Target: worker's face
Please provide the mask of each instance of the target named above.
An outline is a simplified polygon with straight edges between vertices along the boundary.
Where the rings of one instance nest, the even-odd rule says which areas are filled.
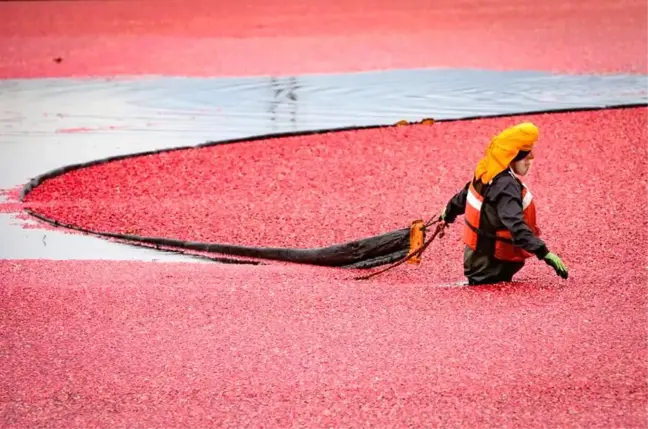
[[[534,156],[532,151],[528,156],[521,160],[513,162],[511,165],[512,168],[515,173],[521,176],[525,176],[531,168],[533,162]]]

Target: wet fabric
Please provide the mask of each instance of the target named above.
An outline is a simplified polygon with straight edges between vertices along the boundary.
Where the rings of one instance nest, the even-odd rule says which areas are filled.
[[[498,261],[486,252],[474,251],[469,247],[465,245],[464,254],[464,274],[467,278],[470,285],[484,284],[488,284],[511,281],[514,275],[524,267],[524,262],[514,262]]]

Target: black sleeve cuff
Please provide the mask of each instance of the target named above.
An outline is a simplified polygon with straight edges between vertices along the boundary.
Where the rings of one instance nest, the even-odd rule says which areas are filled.
[[[452,211],[451,203],[446,206],[446,213],[444,221],[449,224],[454,222],[456,218],[456,213],[455,215]]]
[[[535,253],[538,259],[542,260],[549,252],[549,251],[545,245],[544,245],[538,249]]]

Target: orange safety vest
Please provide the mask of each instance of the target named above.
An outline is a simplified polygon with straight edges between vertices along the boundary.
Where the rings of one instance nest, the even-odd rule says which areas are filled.
[[[490,231],[480,230],[481,210],[484,198],[477,191],[471,182],[468,192],[465,213],[465,223],[462,235],[464,243],[474,250],[477,249],[479,232],[494,236],[495,240],[494,257],[500,260],[516,262],[520,262],[534,255],[523,249],[513,245],[511,232],[505,228],[495,230],[493,235]],[[523,219],[526,224],[536,236],[539,236],[539,230],[536,224],[536,210],[532,195],[526,186],[522,182]]]

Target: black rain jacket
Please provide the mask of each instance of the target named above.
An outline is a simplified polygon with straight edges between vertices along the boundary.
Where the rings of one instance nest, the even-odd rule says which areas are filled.
[[[522,193],[522,184],[508,168],[506,170],[494,177],[492,182],[488,185],[484,185],[478,180],[474,182],[476,190],[483,196],[480,224],[478,228],[487,234],[478,238],[479,250],[493,255],[495,242],[489,235],[494,236],[495,230],[506,228],[511,232],[513,244],[535,255],[540,259],[544,258],[549,252],[545,243],[531,231],[524,221],[523,216]],[[455,221],[456,217],[465,213],[466,200],[470,182],[467,182],[463,189],[453,196],[446,206],[446,222],[451,223]]]

